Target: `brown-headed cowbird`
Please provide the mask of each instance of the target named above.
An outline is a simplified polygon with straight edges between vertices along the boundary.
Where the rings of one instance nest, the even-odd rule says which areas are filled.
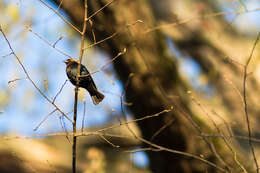
[[[89,93],[91,97],[93,102],[95,105],[100,103],[104,98],[105,96],[97,90],[97,88],[89,72],[85,66],[81,64],[80,67],[80,76],[83,76],[79,78],[79,87],[85,88]],[[71,58],[64,61],[66,64],[66,72],[69,79],[72,84],[76,86],[76,80],[78,65],[78,61],[74,59]]]

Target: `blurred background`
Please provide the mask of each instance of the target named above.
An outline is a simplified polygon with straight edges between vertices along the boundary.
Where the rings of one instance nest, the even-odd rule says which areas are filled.
[[[182,172],[256,172],[256,165],[249,142],[247,119],[245,115],[244,80],[245,65],[251,54],[251,60],[247,69],[246,88],[246,102],[256,161],[260,157],[259,142],[259,82],[260,77],[259,58],[259,46],[256,41],[260,27],[260,2],[256,0],[224,0],[220,1],[190,0],[165,0],[161,1],[153,0],[144,1],[136,0],[88,0],[88,16],[92,16],[87,25],[87,38],[85,42],[86,48],[82,63],[92,72],[100,70],[92,75],[97,87],[106,97],[99,105],[93,105],[89,94],[80,89],[78,109],[78,131],[84,130],[86,136],[79,137],[78,152],[78,172],[91,173],[120,172],[149,172],[153,173]],[[1,137],[0,168],[1,172],[71,172],[71,143],[64,133],[72,131],[72,125],[60,112],[39,93],[29,80],[15,57],[11,52],[2,34],[0,40],[0,125]],[[0,24],[13,49],[23,64],[26,70],[39,89],[51,100],[55,99],[55,104],[70,117],[73,118],[74,86],[66,81],[65,65],[63,61],[72,56],[78,60],[81,36],[76,29],[82,30],[84,2],[76,0],[40,0],[36,1],[8,0],[0,0]],[[214,166],[205,163],[197,159],[173,151],[189,153],[211,162]],[[115,125],[112,129],[101,131],[102,135],[89,133]],[[120,52],[124,54],[112,61]],[[124,122],[133,120],[137,122],[126,124]]]

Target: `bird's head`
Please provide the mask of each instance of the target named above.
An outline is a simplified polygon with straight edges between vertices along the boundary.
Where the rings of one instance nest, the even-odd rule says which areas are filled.
[[[63,62],[67,65],[70,63],[74,62],[78,62],[74,59],[70,58],[64,61]]]

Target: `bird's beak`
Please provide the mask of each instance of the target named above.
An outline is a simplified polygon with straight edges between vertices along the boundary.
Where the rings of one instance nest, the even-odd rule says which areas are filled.
[[[66,64],[67,64],[68,60],[66,60],[62,61]]]

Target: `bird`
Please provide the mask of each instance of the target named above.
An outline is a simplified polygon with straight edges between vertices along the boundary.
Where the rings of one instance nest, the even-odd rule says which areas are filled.
[[[97,105],[98,104],[103,100],[105,96],[101,93],[98,90],[89,72],[85,66],[81,64],[80,65],[80,76],[82,76],[83,77],[79,77],[79,84],[78,86],[87,90],[89,93],[93,102],[93,104]],[[72,58],[70,58],[64,61],[64,62],[66,65],[66,73],[68,78],[73,85],[76,86],[77,81],[76,76],[77,78],[78,64],[79,64],[78,61]]]

